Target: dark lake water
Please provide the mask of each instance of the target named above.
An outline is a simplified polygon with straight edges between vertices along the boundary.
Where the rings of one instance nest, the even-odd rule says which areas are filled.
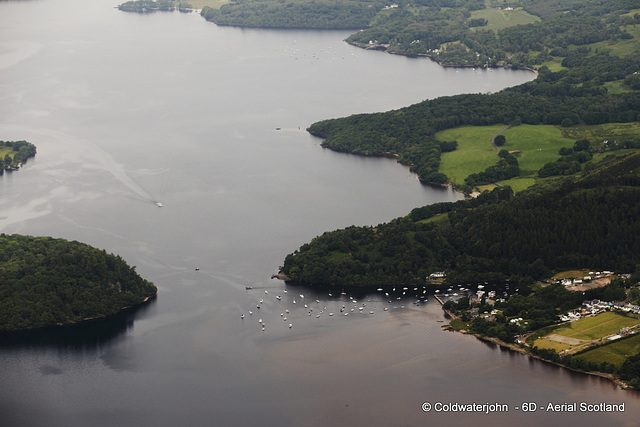
[[[289,287],[271,278],[286,255],[323,231],[353,225],[374,225],[408,213],[415,206],[461,198],[451,190],[422,186],[413,174],[392,160],[365,158],[326,151],[304,129],[314,121],[356,113],[388,110],[439,96],[470,92],[490,92],[534,78],[526,71],[445,69],[425,59],[413,59],[357,49],[342,42],[348,31],[283,31],[216,27],[194,14],[162,13],[141,15],[118,12],[112,0],[0,1],[0,140],[30,140],[39,150],[22,171],[0,177],[0,231],[79,240],[121,255],[160,290],[156,302],[110,321],[0,343],[0,424],[4,426],[140,426],[211,425],[222,426],[429,425],[433,423],[496,425],[582,424],[637,425],[638,395],[617,389],[608,381],[575,374],[481,343],[472,337],[442,331],[443,315],[435,300],[415,306],[413,290],[385,297],[380,291],[367,294]],[[625,413],[525,413],[514,408],[525,402],[544,403],[584,402],[625,403]],[[422,412],[422,402],[495,403],[510,405],[508,414]]]

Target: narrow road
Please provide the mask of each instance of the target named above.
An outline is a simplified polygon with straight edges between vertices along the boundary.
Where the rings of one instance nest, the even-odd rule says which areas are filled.
[[[508,125],[502,129],[492,136],[491,141],[491,142],[498,152],[500,151],[500,147],[498,147],[495,143],[495,138],[500,134],[510,128],[510,125]]]

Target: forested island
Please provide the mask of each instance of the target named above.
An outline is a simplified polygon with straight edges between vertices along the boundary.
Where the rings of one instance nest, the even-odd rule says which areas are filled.
[[[120,257],[78,242],[52,238],[0,234],[0,332],[7,332],[66,325],[113,315],[126,308],[141,304],[156,295],[157,289],[153,284],[143,279]]]

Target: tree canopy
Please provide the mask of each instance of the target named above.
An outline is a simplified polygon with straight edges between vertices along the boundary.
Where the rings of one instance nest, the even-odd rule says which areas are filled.
[[[129,267],[122,258],[79,242],[45,237],[0,234],[0,332],[72,324],[88,319],[103,317],[114,314],[126,307],[136,305],[155,295],[157,290],[153,284],[141,278],[133,267]]]

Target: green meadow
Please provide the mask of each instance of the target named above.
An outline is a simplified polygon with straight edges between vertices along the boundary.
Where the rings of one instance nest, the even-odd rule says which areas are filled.
[[[512,151],[518,151],[517,156],[523,177],[514,178],[503,183],[510,185],[518,192],[534,184],[536,180],[529,175],[536,173],[545,163],[554,161],[560,157],[559,150],[563,147],[571,147],[576,140],[563,136],[560,127],[548,125],[522,125],[511,127],[502,133],[506,139],[506,143],[502,148]],[[481,172],[498,161],[497,151],[491,143],[491,137],[503,129],[506,125],[496,125],[492,126],[467,126],[450,129],[436,133],[436,139],[445,141],[458,140],[458,147],[455,151],[442,154],[440,171],[447,175],[451,181],[457,184],[463,184],[466,177],[473,173]]]
[[[524,25],[542,20],[538,17],[530,14],[521,9],[507,10],[503,9],[489,8],[473,11],[471,14],[471,19],[475,19],[482,18],[487,19],[488,23],[486,26],[478,27],[471,30],[491,30],[496,31],[506,28],[518,25]]]
[[[495,125],[491,126],[466,126],[449,129],[436,133],[435,138],[442,141],[450,141],[454,140],[458,141],[458,146],[456,150],[442,154],[439,171],[447,175],[451,182],[458,184],[464,184],[464,179],[471,174],[481,172],[498,161],[497,151],[491,143],[491,137],[505,127],[505,125]]]
[[[611,363],[617,366],[621,366],[628,356],[639,353],[640,351],[640,335],[634,335],[629,338],[618,340],[586,352],[579,355],[579,357],[592,362],[600,363],[604,362]]]
[[[502,148],[510,151],[519,150],[518,160],[522,173],[537,171],[545,164],[556,160],[560,157],[559,152],[560,148],[565,147],[573,147],[575,140],[563,136],[560,128],[555,126],[547,125],[521,125],[507,129],[503,134],[506,138],[506,143]]]

